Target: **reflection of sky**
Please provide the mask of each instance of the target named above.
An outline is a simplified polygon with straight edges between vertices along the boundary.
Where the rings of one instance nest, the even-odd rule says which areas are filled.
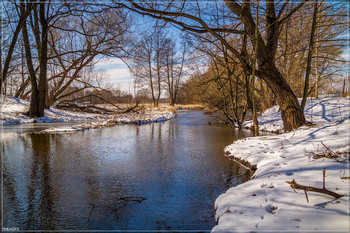
[[[105,59],[101,60],[97,63],[95,68],[96,70],[103,69],[108,74],[109,78],[108,82],[110,82],[113,86],[118,87],[123,91],[127,91],[132,90],[132,87],[131,76],[128,68],[121,60],[117,58],[110,58],[109,60]]]

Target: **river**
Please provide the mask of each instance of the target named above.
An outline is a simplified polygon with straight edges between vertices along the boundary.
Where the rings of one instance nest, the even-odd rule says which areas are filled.
[[[11,137],[2,137],[3,199],[3,227],[24,230],[204,230],[210,230],[215,224],[215,214],[214,203],[217,197],[228,189],[249,179],[249,172],[224,156],[223,149],[235,139],[250,136],[250,131],[239,131],[226,126],[208,125],[208,121],[216,121],[213,117],[204,114],[200,111],[178,112],[177,118],[164,122],[138,126],[132,125],[119,125],[114,127],[88,130],[71,134],[28,134],[18,133]],[[17,127],[12,127],[12,132]]]

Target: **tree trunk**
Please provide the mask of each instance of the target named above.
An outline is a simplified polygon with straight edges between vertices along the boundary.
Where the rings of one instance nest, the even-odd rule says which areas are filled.
[[[319,80],[318,63],[318,46],[319,46],[317,41],[319,40],[319,33],[316,33],[316,37],[315,50],[315,74],[316,78],[315,83],[315,98],[319,99],[318,98],[318,94]]]
[[[33,67],[32,57],[31,52],[30,44],[28,36],[28,32],[27,29],[26,24],[25,22],[22,26],[22,32],[23,40],[25,51],[25,59],[26,57],[27,66],[30,78],[31,86],[31,95],[29,111],[29,116],[31,117],[35,117],[39,115],[38,112],[38,90],[35,71]],[[21,12],[24,12],[25,8],[25,2],[20,2]]]
[[[48,25],[47,20],[45,14],[45,9],[46,5],[44,1],[40,3],[39,14],[41,25],[42,32],[41,33],[41,48],[39,49],[40,67],[39,81],[38,92],[39,90],[38,97],[39,104],[38,109],[38,116],[44,116],[44,110],[48,107],[47,98],[47,90],[48,92],[47,83],[47,63],[48,57],[47,59],[48,47]]]
[[[258,44],[258,40],[256,40],[254,46],[254,53],[252,69],[252,76],[251,74],[252,82],[251,88],[252,104],[252,109],[253,129],[253,134],[254,136],[258,136],[259,134],[259,128],[258,124],[256,108],[255,97],[255,85],[256,65],[257,56]],[[257,5],[256,18],[255,37],[256,38],[258,37],[258,33],[259,11],[259,0],[258,0]]]
[[[301,105],[301,109],[304,111],[305,106],[309,91],[309,82],[311,70],[311,62],[313,54],[314,41],[316,24],[317,14],[317,9],[318,3],[317,5],[317,0],[315,0],[314,6],[314,10],[313,15],[311,32],[309,44],[309,48],[307,60],[307,65],[305,77],[305,82],[304,86],[303,97]]]
[[[257,72],[257,76],[265,81],[275,95],[280,108],[281,114],[282,119],[284,127],[284,131],[286,132],[290,131],[299,127],[305,123],[305,117],[296,96],[286,81],[278,70],[274,65],[267,63],[263,64],[265,65],[260,66]]]

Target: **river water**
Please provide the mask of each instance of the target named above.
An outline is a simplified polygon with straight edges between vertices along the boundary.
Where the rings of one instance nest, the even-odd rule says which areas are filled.
[[[180,112],[176,118],[170,121],[139,126],[129,125],[121,125],[109,128],[93,129],[72,134],[17,134],[11,137],[2,137],[3,199],[3,227],[24,230],[198,230],[210,230],[215,224],[215,214],[214,203],[217,197],[228,189],[249,179],[249,172],[224,156],[223,149],[235,139],[250,136],[250,131],[239,131],[226,126],[208,125],[208,121],[215,121],[212,117],[197,111]]]

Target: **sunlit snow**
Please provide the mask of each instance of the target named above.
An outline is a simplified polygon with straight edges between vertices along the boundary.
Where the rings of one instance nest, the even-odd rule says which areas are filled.
[[[317,125],[310,127],[304,126],[292,132],[270,136],[251,137],[236,141],[224,149],[228,156],[247,161],[251,164],[256,165],[257,169],[253,177],[250,181],[229,189],[227,192],[218,197],[215,204],[217,225],[213,228],[213,232],[262,231],[274,230],[279,231],[327,231],[332,232],[349,231],[349,150],[350,98],[331,98],[316,100],[308,100],[305,113],[307,120]],[[271,131],[282,131],[282,125],[278,105],[266,111],[259,119],[260,128]],[[294,179],[298,184],[323,188],[323,171],[326,167],[325,188],[345,196],[338,199],[321,193],[307,192],[309,203],[303,190],[294,190],[286,182]],[[317,158],[312,155],[323,154],[328,150],[340,155],[337,159]]]

